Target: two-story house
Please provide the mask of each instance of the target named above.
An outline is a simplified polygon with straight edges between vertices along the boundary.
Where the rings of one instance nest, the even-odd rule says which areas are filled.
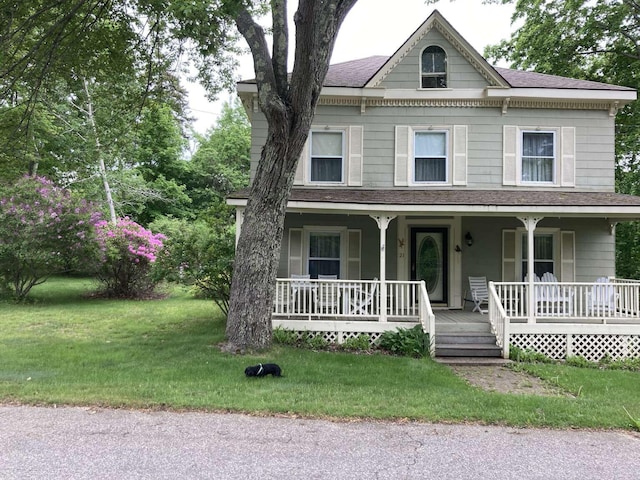
[[[589,335],[609,335],[620,305],[605,315],[594,309],[593,281],[615,276],[615,224],[640,217],[640,198],[614,193],[614,140],[616,111],[637,97],[632,88],[493,67],[436,11],[389,57],[375,56],[330,66],[288,205],[273,324],[300,331],[319,332],[333,342],[366,332],[375,340],[382,331],[421,324],[435,342],[443,324],[476,306],[468,278],[485,277],[489,283],[489,316],[473,311],[474,322],[489,321],[505,356],[510,343],[558,357],[577,352],[566,345],[585,328],[557,330],[557,324],[609,326]],[[236,87],[252,123],[252,174],[268,129],[258,105],[255,81],[241,81]],[[628,325],[638,319],[637,290],[632,290],[636,298],[625,306],[627,330],[612,334],[636,334],[631,352],[640,353],[639,331]],[[227,202],[235,206],[240,229],[247,191],[233,194]],[[553,291],[536,289],[536,280],[546,274],[558,282]],[[539,346],[559,342],[547,335],[563,335],[560,348]],[[618,300],[624,292],[612,280],[610,287]],[[543,312],[537,306],[544,299],[552,304]]]

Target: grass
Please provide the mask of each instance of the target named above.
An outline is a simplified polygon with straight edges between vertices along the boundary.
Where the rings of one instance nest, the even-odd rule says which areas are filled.
[[[544,397],[487,392],[470,386],[447,367],[428,359],[322,352],[277,346],[268,352],[247,356],[225,355],[216,347],[224,339],[224,319],[211,301],[193,299],[185,292],[177,288],[164,300],[129,301],[88,298],[86,294],[95,286],[90,281],[79,279],[54,279],[33,290],[33,302],[23,305],[0,303],[0,403],[91,405],[133,408],[249,412],[259,414],[286,414],[348,418],[405,419],[440,422],[474,422],[520,426],[599,428],[635,428],[624,408],[636,416],[640,410],[640,372],[587,369],[551,364],[523,364],[519,367],[574,395],[565,397]],[[284,378],[246,378],[243,373],[245,366],[271,360],[282,366]]]

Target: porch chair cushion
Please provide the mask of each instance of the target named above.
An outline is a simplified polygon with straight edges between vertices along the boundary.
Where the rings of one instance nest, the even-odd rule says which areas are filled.
[[[488,312],[489,295],[486,277],[479,277],[469,276],[469,284],[472,300],[474,304],[473,312],[479,311],[482,315],[483,314]],[[482,306],[486,304],[487,308],[483,309]]]

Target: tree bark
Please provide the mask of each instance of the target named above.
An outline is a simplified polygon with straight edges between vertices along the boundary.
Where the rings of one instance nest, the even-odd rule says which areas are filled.
[[[315,110],[340,25],[357,0],[300,0],[295,16],[296,32],[295,62],[290,79],[285,69],[288,47],[288,37],[285,31],[286,0],[272,0],[272,9],[274,32],[273,58],[269,52],[263,30],[255,23],[246,10],[241,10],[236,20],[239,31],[247,41],[252,52],[258,90],[258,103],[268,122],[268,134],[251,187],[236,252],[226,332],[227,340],[226,350],[234,352],[268,348],[271,343],[271,316],[273,309],[276,276],[284,227],[286,208],[293,182],[298,161],[308,135]]]

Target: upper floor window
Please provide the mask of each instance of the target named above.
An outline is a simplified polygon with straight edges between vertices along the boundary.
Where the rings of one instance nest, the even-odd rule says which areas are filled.
[[[528,126],[504,125],[503,130],[503,185],[537,186],[576,187],[576,158],[577,153],[576,136],[576,126]]]
[[[421,63],[421,88],[447,88],[447,80],[446,69],[447,59],[445,51],[441,47],[435,46],[429,46],[422,52]]]
[[[447,131],[416,131],[414,138],[414,182],[447,182],[448,150]]]
[[[311,182],[330,183],[343,183],[344,159],[344,144],[342,131],[311,131],[311,154],[309,178]]]
[[[551,131],[525,131],[522,131],[522,149],[521,153],[522,173],[522,182],[540,182],[553,183],[556,161],[556,149],[555,132]]]

